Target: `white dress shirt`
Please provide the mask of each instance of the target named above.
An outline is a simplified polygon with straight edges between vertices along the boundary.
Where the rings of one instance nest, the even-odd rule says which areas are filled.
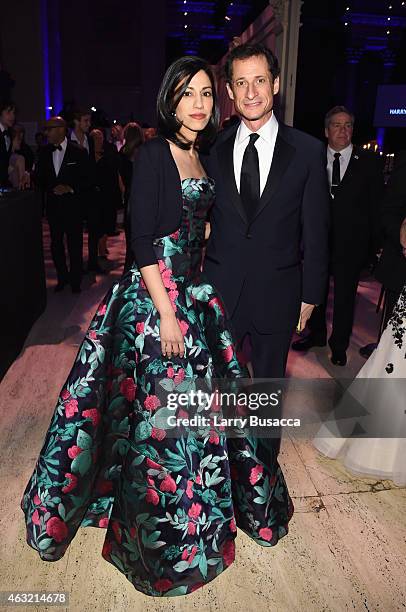
[[[340,181],[342,181],[352,155],[353,145],[351,144],[344,149],[338,152],[340,153],[339,163],[340,161]],[[336,151],[329,146],[327,148],[327,172],[329,184],[330,188],[331,188],[334,157]]]
[[[73,129],[70,135],[71,140],[77,142],[81,148],[85,148],[86,149],[88,154],[89,154],[89,145],[88,138],[87,134],[84,134],[84,137],[83,144],[80,143],[78,138],[77,138],[76,134]]]
[[[5,134],[4,138],[7,152],[8,151],[9,151],[11,144],[11,140],[9,136]],[[6,131],[7,128],[1,123],[0,124],[0,131],[2,132]]]
[[[272,161],[278,130],[278,123],[273,113],[270,118],[256,133],[260,136],[253,145],[257,148],[259,161],[260,183],[260,196],[265,188]],[[249,141],[249,137],[252,132],[242,121],[237,131],[234,144],[233,156],[235,180],[238,192],[240,192],[241,169],[244,153]]]
[[[56,149],[53,153],[53,163],[55,171],[56,176],[58,176],[64,157],[66,151],[67,143],[67,138],[65,137],[63,141],[60,143],[62,148],[62,150],[60,150]]]

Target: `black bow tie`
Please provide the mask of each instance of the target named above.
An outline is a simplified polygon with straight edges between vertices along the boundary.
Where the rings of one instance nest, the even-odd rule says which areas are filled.
[[[57,150],[61,151],[62,150],[62,146],[60,145],[52,145],[52,151],[56,151]]]

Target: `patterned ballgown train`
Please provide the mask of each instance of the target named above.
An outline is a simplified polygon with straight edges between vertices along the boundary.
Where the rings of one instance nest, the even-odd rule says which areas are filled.
[[[228,439],[223,432],[213,430],[203,439],[190,434],[171,439],[157,424],[165,409],[155,391],[157,381],[166,389],[182,392],[193,387],[197,379],[240,378],[247,375],[237,360],[232,338],[221,301],[214,288],[200,277],[206,215],[214,196],[214,184],[211,178],[182,180],[182,223],[175,233],[153,241],[160,272],[184,335],[186,357],[169,360],[162,357],[159,334],[159,317],[135,264],[110,290],[100,304],[81,345],[73,367],[61,392],[34,471],[27,485],[21,504],[25,515],[28,544],[38,551],[43,560],[54,561],[62,557],[80,526],[107,527],[102,556],[122,572],[137,590],[152,596],[175,596],[190,593],[215,578],[234,561],[236,525],[262,546],[273,546],[287,533],[293,507],[275,452],[264,441],[249,437]]]

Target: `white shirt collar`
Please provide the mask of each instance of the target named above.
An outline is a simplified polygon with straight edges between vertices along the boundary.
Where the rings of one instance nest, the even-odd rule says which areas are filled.
[[[0,122],[0,130],[1,132],[6,131],[7,128]]]
[[[346,160],[346,161],[350,159],[352,153],[353,145],[351,142],[348,146],[340,151],[339,152],[344,160]],[[337,152],[328,145],[328,151],[330,158],[334,158],[334,154]]]
[[[273,112],[268,121],[256,132],[262,138],[269,144],[273,144],[275,141],[278,129],[278,123],[275,116]],[[253,132],[249,129],[243,121],[241,121],[237,133],[236,137],[237,145],[241,145]]]

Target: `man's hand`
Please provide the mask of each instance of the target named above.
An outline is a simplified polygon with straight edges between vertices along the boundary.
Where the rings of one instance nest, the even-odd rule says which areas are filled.
[[[306,324],[312,313],[315,306],[314,304],[310,304],[303,302],[302,301],[301,308],[300,316],[299,321],[296,330],[297,332],[301,332],[305,328]]]
[[[68,185],[59,184],[61,185],[57,185],[53,190],[53,193],[56,195],[63,195],[69,193],[74,193],[73,189]]]
[[[406,258],[406,217],[403,221],[403,222],[400,229],[400,242],[403,249],[403,254]]]

